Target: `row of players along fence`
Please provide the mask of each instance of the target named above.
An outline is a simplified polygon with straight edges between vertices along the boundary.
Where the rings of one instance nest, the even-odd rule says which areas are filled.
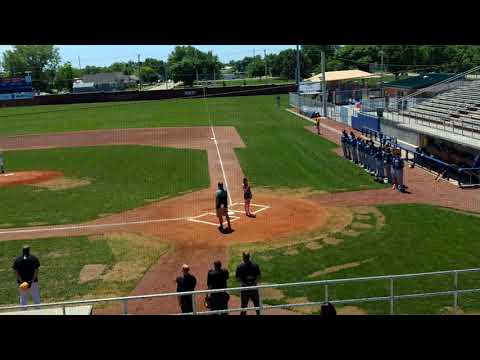
[[[449,181],[454,181],[460,187],[475,187],[480,185],[480,168],[468,167],[461,167],[457,165],[444,162],[438,159],[418,151],[415,149],[398,143],[397,139],[383,134],[379,131],[365,127],[360,130],[364,136],[374,139],[380,143],[387,144],[402,151],[402,155],[405,160],[429,172],[434,174],[439,178]]]
[[[261,285],[249,287],[241,287],[212,290],[203,290],[180,293],[193,296],[193,312],[183,315],[217,314],[224,313],[237,313],[242,310],[259,310],[263,314],[268,314],[269,310],[278,309],[292,309],[306,307],[319,306],[326,302],[336,305],[375,303],[380,305],[372,311],[379,314],[435,313],[439,307],[452,307],[455,314],[458,310],[460,305],[467,307],[478,302],[478,298],[474,294],[480,292],[478,285],[480,280],[480,268],[443,271],[396,275],[389,275],[290,283]],[[259,307],[233,308],[215,311],[201,310],[198,304],[208,294],[223,292],[231,294],[238,294],[241,290],[259,290],[262,295],[265,289],[280,289],[284,292],[298,296],[308,292],[314,300],[301,303],[282,303],[268,304],[269,300],[261,295]],[[22,306],[8,306],[0,307],[0,312],[33,309],[61,308],[64,315],[68,307],[84,305],[122,304],[120,313],[129,315],[129,304],[138,301],[177,297],[181,294],[174,292],[148,295],[71,301]],[[423,299],[430,299],[427,304]],[[357,293],[360,297],[351,296]]]

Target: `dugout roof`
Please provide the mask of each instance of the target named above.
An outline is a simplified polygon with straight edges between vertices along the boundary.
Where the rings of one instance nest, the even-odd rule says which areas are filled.
[[[340,71],[331,71],[325,72],[326,82],[337,81],[341,81],[358,79],[378,77],[378,75],[371,74],[371,73],[360,70],[342,70]],[[322,81],[322,73],[313,76],[305,80],[315,82]]]
[[[410,77],[402,80],[398,80],[386,83],[383,85],[387,88],[412,89],[421,89],[433,85],[438,82],[445,80],[451,77],[451,74],[435,73],[426,73],[428,74],[423,74],[416,76]]]

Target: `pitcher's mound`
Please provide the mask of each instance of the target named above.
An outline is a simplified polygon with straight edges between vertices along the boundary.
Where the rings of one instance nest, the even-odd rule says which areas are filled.
[[[58,177],[63,176],[62,172],[54,171],[22,171],[18,172],[11,172],[3,174],[0,174],[0,187],[7,186],[12,186],[24,184],[32,184],[52,179]]]

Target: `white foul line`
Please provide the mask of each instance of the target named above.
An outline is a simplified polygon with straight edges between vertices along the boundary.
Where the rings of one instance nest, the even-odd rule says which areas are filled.
[[[211,128],[213,136],[213,140],[216,146],[216,148],[218,156],[220,163],[223,176],[227,191],[228,196],[229,198],[230,204],[231,206],[233,202],[231,197],[227,180],[226,175],[224,169],[222,160],[218,145],[218,144],[214,130],[212,125],[211,124]]]
[[[28,229],[5,231],[0,231],[0,235],[4,234],[27,233],[50,231],[74,230],[81,229],[96,228],[114,226],[120,226],[141,224],[154,223],[172,221],[188,220],[190,217],[182,217],[180,218],[172,218],[152,220],[139,221],[119,223],[105,224],[78,225],[69,226],[61,227],[57,227]]]

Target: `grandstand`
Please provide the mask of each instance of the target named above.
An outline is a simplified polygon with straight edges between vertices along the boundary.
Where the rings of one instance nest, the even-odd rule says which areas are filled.
[[[408,109],[400,112],[401,115],[406,116],[426,122],[430,122],[434,126],[439,123],[447,129],[452,129],[452,132],[460,132],[464,135],[476,138],[480,135],[480,80],[468,82],[457,88],[445,92],[423,101]]]

